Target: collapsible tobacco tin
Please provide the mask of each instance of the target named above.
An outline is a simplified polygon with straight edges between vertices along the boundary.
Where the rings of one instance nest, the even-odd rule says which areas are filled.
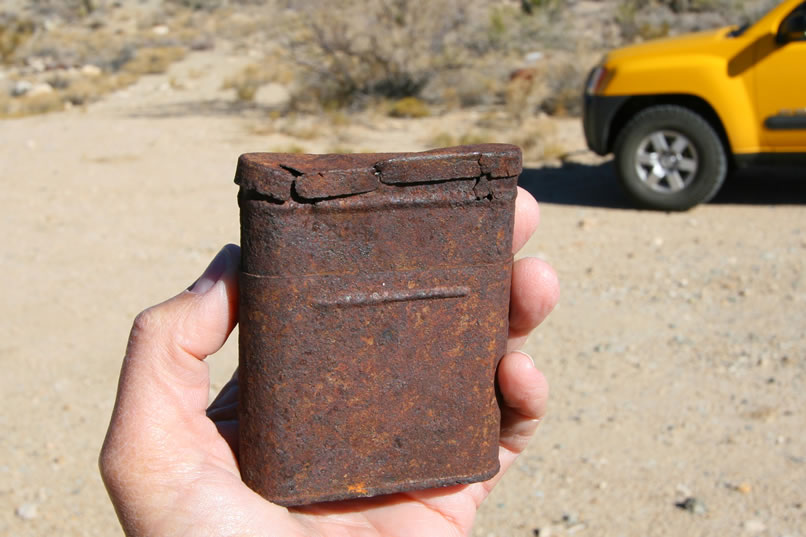
[[[240,156],[236,174],[241,212],[242,258],[240,291],[239,454],[243,481],[268,500],[289,506],[479,481],[492,477],[498,470],[499,411],[494,386],[495,369],[506,348],[512,256],[511,247],[517,175],[521,172],[521,152],[516,146],[493,144],[449,148],[421,153],[336,155],[248,154]]]

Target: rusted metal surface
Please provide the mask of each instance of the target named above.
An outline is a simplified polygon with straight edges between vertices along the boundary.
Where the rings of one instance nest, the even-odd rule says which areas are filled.
[[[521,151],[513,145],[490,144],[405,154],[321,155],[245,154],[240,157],[236,174],[241,211],[242,257],[240,296],[240,466],[245,483],[271,501],[290,506],[485,480],[497,473],[500,414],[494,387],[495,368],[506,347],[512,257],[511,248],[517,177],[521,169]]]

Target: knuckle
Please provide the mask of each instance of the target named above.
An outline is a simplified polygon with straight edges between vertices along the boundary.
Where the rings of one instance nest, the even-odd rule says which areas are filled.
[[[136,335],[144,332],[147,333],[153,332],[158,325],[156,310],[152,307],[142,311],[134,319],[132,327],[132,334]]]
[[[109,443],[105,443],[99,455],[98,462],[100,472],[102,479],[108,486],[112,484],[118,483],[122,480],[124,472],[124,466],[118,449],[113,448]]]

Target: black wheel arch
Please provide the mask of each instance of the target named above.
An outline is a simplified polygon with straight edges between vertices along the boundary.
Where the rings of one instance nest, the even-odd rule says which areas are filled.
[[[684,94],[660,94],[658,95],[634,96],[625,102],[613,118],[607,138],[608,152],[613,152],[615,143],[625,125],[638,113],[647,108],[660,105],[677,105],[691,110],[699,115],[708,122],[718,135],[723,145],[730,169],[735,167],[733,153],[722,121],[711,105],[705,100],[697,96]]]

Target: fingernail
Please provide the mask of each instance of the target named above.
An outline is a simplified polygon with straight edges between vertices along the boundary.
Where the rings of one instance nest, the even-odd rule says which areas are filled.
[[[532,367],[536,367],[536,365],[534,359],[527,353],[523,351],[517,350],[516,351],[512,351],[521,354],[525,356],[530,360]]]
[[[233,260],[227,245],[218,252],[218,253],[210,263],[203,273],[187,290],[197,294],[203,294],[210,290],[221,278],[227,270]]]

